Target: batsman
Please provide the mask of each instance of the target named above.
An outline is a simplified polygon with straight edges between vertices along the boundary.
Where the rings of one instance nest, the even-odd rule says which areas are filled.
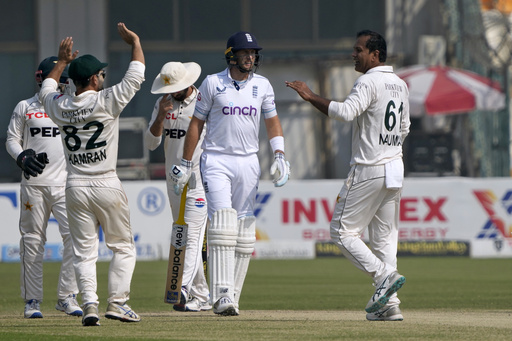
[[[274,159],[270,172],[275,176],[274,182],[279,188],[287,182],[290,172],[289,164],[285,159],[284,141],[282,129],[276,110],[273,89],[268,79],[255,73],[260,61],[259,52],[261,48],[252,34],[248,32],[237,32],[228,39],[225,54],[227,68],[219,73],[207,76],[200,87],[194,114],[187,132],[181,163],[173,167],[171,177],[175,184],[175,192],[180,193],[187,182],[196,164],[192,158],[206,124],[206,133],[202,145],[203,151],[200,161],[201,174],[208,204],[208,215],[210,222],[207,235],[209,256],[208,261],[211,293],[214,313],[226,316],[239,315],[239,302],[242,289],[255,243],[256,218],[254,214],[255,200],[261,172],[258,158],[260,118],[264,120]]]

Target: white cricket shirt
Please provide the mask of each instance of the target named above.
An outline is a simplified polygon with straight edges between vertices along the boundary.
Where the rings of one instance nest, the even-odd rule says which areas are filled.
[[[58,127],[53,122],[45,112],[44,108],[37,93],[34,96],[28,99],[20,101],[14,109],[7,131],[6,148],[9,154],[16,160],[18,156],[23,150],[32,149],[37,153],[46,152],[50,163],[44,169],[42,174],[38,174],[36,178],[31,176],[27,181],[23,175],[20,183],[25,185],[44,186],[65,186],[67,174],[64,152]]]
[[[371,69],[357,79],[350,93],[344,102],[331,101],[328,110],[329,117],[344,121],[352,121],[352,155],[350,165],[358,164],[367,165],[381,165],[402,157],[402,144],[409,131],[410,126],[409,105],[409,93],[406,83],[395,74],[391,66],[379,66]]]
[[[77,96],[64,95],[56,91],[58,83],[50,77],[44,80],[40,93],[40,97],[49,116],[58,126],[61,132],[69,173],[68,180],[75,179],[89,180],[93,178],[102,178],[109,173],[114,176],[117,162],[119,131],[119,115],[140,88],[144,78],[145,65],[137,61],[132,61],[125,75],[120,83],[100,91],[87,91]]]
[[[214,151],[234,155],[245,155],[256,153],[259,149],[259,130],[261,114],[267,119],[277,115],[274,99],[274,91],[268,79],[260,75],[252,73],[246,82],[239,84],[231,78],[228,67],[220,73],[207,76],[199,88],[199,93],[195,109],[194,116],[206,122],[206,135],[202,144],[203,151]]]

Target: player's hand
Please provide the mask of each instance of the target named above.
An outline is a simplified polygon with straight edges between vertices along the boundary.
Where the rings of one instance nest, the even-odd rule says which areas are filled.
[[[180,195],[182,192],[185,186],[188,182],[191,176],[192,172],[192,162],[188,160],[181,159],[181,165],[174,165],[169,173],[169,175],[174,184],[174,191],[176,195]]]
[[[305,101],[309,101],[314,95],[314,94],[308,86],[304,82],[300,81],[295,81],[291,82],[285,81],[286,86],[291,88],[297,92],[301,98],[305,100]]]
[[[273,157],[275,158],[270,170],[270,174],[275,177],[273,181],[275,187],[280,187],[286,184],[291,174],[289,162],[285,160],[284,154],[280,152],[276,152]]]
[[[127,28],[125,24],[120,22],[117,27],[119,33],[121,37],[127,44],[132,45],[133,45],[140,40],[137,34]]]
[[[17,158],[17,163],[19,167],[23,170],[24,177],[28,180],[31,176],[35,177],[39,174],[42,174],[44,168],[45,168],[47,161],[46,153],[39,153],[43,155],[38,158],[35,151],[32,149],[28,149],[21,152]],[[42,160],[43,162],[39,161]]]
[[[73,42],[72,37],[66,37],[66,38],[62,40],[59,46],[58,59],[58,60],[63,62],[66,64],[68,64],[75,59],[78,54],[79,51],[72,52],[73,46]]]
[[[172,99],[172,95],[168,94],[169,95],[164,95],[160,101],[159,106],[158,115],[162,116],[163,117],[169,112],[173,109]]]

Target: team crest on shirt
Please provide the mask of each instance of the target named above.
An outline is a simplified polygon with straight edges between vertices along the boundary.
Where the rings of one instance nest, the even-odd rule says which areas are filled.
[[[225,92],[226,88],[225,86],[223,89],[221,89],[218,87],[216,87],[217,91],[220,93],[221,93]]]
[[[257,98],[258,94],[258,86],[253,86],[252,88],[252,92],[253,98]]]

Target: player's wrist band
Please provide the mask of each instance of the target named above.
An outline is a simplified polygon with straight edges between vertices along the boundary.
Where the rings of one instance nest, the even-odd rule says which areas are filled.
[[[181,165],[187,168],[188,169],[192,168],[192,161],[188,160],[182,158],[181,161]]]
[[[274,154],[278,151],[282,152],[284,155],[284,137],[282,136],[276,136],[269,140],[272,150]]]

